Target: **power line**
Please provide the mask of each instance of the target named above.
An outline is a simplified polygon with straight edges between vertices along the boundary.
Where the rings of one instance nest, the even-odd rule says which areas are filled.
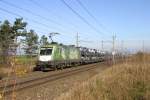
[[[42,5],[40,4],[34,0],[27,0],[29,1],[38,7],[44,10],[44,11],[51,12],[54,14],[56,14],[56,13],[53,12],[48,8],[44,6],[40,6]],[[69,22],[67,23],[71,25],[75,28],[76,28],[78,27],[71,22]],[[57,14],[57,16],[58,18],[62,18],[62,16],[60,16]],[[77,29],[73,29],[72,27],[73,30],[77,31]],[[66,22],[69,20],[65,21]],[[66,19],[66,18],[65,17],[65,19]]]
[[[0,10],[9,14],[14,15],[22,18],[22,16],[16,13],[7,10],[2,8],[0,8]],[[32,19],[30,21],[31,21],[37,24],[39,24],[45,26],[46,29],[49,28],[47,25],[44,24],[34,20]],[[66,36],[70,38],[70,36],[66,35],[65,36]],[[24,17],[25,19],[29,20],[29,19]],[[40,33],[43,33],[43,32],[39,31]],[[33,26],[33,25],[30,25],[30,26]],[[41,29],[38,27],[38,29]],[[34,27],[36,27],[34,26]],[[46,27],[47,27],[47,28]],[[48,31],[48,30],[47,31]],[[64,34],[63,34],[64,35]]]
[[[37,17],[39,17],[45,20],[46,21],[47,21],[51,22],[60,26],[62,26],[62,24],[58,23],[55,21],[48,18],[42,16],[29,10],[18,6],[9,2],[2,0],[0,0],[0,2],[2,2],[8,5],[16,8],[24,11],[33,15]],[[58,28],[57,27],[57,29],[58,29]]]
[[[39,3],[36,0],[27,0],[29,1],[38,7],[39,7],[44,10],[44,11],[51,12],[51,10],[48,8],[44,6],[41,6],[41,4]],[[72,22],[68,22],[68,20],[66,20],[66,18],[65,19],[66,20],[65,22],[68,22],[69,26],[72,25],[74,28],[71,28],[71,31],[72,29],[77,32],[77,33],[78,29],[76,29],[78,27],[73,23]],[[60,18],[62,18],[62,16],[60,16],[57,14],[58,17]],[[53,11],[54,15],[56,14]],[[75,28],[75,29],[74,29]],[[84,34],[85,34],[85,33]]]
[[[23,17],[18,14],[11,12],[7,10],[3,9],[0,8],[0,10],[9,14],[14,15],[19,17]],[[46,26],[45,29],[43,29],[40,27],[35,26],[31,25],[29,26],[34,27],[38,29],[43,30],[50,31],[48,30],[47,30]],[[38,33],[43,33],[43,32],[38,30]],[[34,22],[35,23],[37,24],[38,23]],[[26,19],[28,20],[27,17]],[[10,21],[12,21],[11,19]],[[1,17],[1,19],[2,19],[2,18]]]
[[[112,52],[112,56],[113,64],[115,64],[115,56],[116,52],[115,47],[116,36],[115,33],[112,37],[113,41],[112,42],[113,47],[112,50],[113,48]]]
[[[30,10],[19,7],[18,6],[8,2],[1,0],[0,1],[1,1],[6,4],[7,3],[9,5],[22,10],[27,12],[33,15],[34,14],[36,16],[38,16],[38,14],[36,15],[37,14],[30,11]],[[1,8],[0,9],[2,10],[13,15],[17,16],[22,17],[22,16],[16,13],[8,11],[8,10]],[[40,24],[48,28],[49,28],[49,26],[45,24],[39,22],[32,19],[31,20],[31,21],[35,23]],[[58,28],[54,27],[52,27],[56,29]],[[39,15],[39,17],[43,17],[41,16]],[[29,20],[30,19],[26,18],[27,19]],[[24,16],[24,18],[25,18],[25,17]],[[46,20],[46,19],[45,18],[45,20]],[[39,29],[39,28],[38,27],[38,29]]]
[[[38,6],[44,10],[47,10],[47,8],[43,6],[42,6],[37,2],[33,0],[27,0]],[[49,11],[49,10],[48,9],[48,11]]]
[[[39,3],[36,0],[27,0],[29,1],[38,7],[39,7],[45,11],[47,12],[51,12],[54,13],[54,16],[56,13],[53,12],[50,9],[44,6],[41,6],[41,4]],[[72,28],[73,30],[76,31],[76,32],[79,31],[77,28],[78,28],[78,26],[76,26],[74,23],[70,22],[67,20],[65,22],[69,24],[69,26],[72,25],[74,28]],[[57,14],[57,17],[59,17],[59,18],[63,18],[63,16],[60,16]],[[84,32],[83,34],[85,34]],[[66,18],[65,18],[66,19]],[[74,29],[75,28],[75,29]]]
[[[77,16],[85,23],[91,28],[98,33],[103,33],[101,32],[97,29],[91,24],[83,17],[77,12],[68,4],[64,1],[66,0],[61,0],[62,3],[66,6]]]
[[[109,33],[111,33],[104,25],[99,22],[96,18],[84,5],[80,0],[76,0],[78,3],[87,13],[98,25],[104,29]]]
[[[79,36],[77,31],[77,33],[76,36],[77,34],[76,39],[76,47],[80,46],[79,45]]]
[[[142,44],[142,50],[143,54],[145,51],[145,42],[144,44],[145,41],[143,39]]]
[[[1,11],[8,13],[12,15],[13,15],[23,18],[22,16],[18,14],[7,10],[2,8],[0,8]],[[48,28],[50,28],[48,25],[41,23],[35,20],[24,17],[24,18],[33,22],[37,24],[43,25],[44,26]]]
[[[104,41],[102,39],[101,44],[101,48],[103,52],[104,50]]]

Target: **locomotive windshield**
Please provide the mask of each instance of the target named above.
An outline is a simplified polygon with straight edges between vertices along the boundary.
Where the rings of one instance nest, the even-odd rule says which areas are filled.
[[[41,48],[40,53],[40,55],[51,55],[52,53],[52,48]]]

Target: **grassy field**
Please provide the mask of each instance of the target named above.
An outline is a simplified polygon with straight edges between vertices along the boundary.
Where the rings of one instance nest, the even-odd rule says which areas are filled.
[[[150,100],[150,55],[138,53],[138,54],[131,57],[129,58],[131,59],[126,59],[124,63],[115,65],[110,68],[106,69],[104,72],[99,74],[91,79],[83,83],[78,83],[80,84],[76,86],[71,89],[70,90],[70,91],[61,95],[60,97],[56,98],[56,100]]]
[[[17,64],[34,64],[37,58],[34,56],[16,56],[16,59],[15,57]]]
[[[22,55],[22,56],[15,56],[15,57],[11,56],[7,58],[7,60],[8,62],[14,62],[15,64],[30,64],[30,63],[34,63],[36,61],[37,57],[36,56],[25,56],[25,55]],[[5,66],[6,63],[5,64],[3,63],[4,62],[0,56],[1,66],[0,67],[2,67]],[[2,65],[4,65],[2,66]],[[6,62],[6,61],[5,62]]]
[[[8,73],[12,73],[19,75],[21,75],[30,71],[32,71],[32,69],[35,65],[35,63],[37,59],[38,58],[34,56],[30,57],[32,56],[16,56],[14,57],[9,57],[9,63],[7,64],[4,63],[0,64],[0,78],[3,77],[7,76]],[[15,70],[15,73],[14,72]]]

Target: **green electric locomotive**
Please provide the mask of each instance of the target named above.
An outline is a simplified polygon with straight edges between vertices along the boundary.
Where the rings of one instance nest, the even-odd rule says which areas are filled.
[[[35,66],[34,70],[41,70],[43,71],[49,69],[53,69],[55,70],[59,68],[62,69],[66,67],[74,66],[75,64],[75,66],[79,65],[84,64],[94,63],[102,61],[105,59],[104,56],[105,54],[101,52],[98,50],[94,49],[90,49],[83,47],[76,47],[72,45],[64,45],[56,43],[50,43],[52,44],[45,45],[40,47],[39,50],[38,56],[38,60],[36,64],[36,68]]]
[[[75,65],[80,64],[81,60],[81,55],[78,47],[77,49],[76,47],[71,45],[69,46],[55,43],[51,43],[51,44],[43,46],[40,47],[38,55],[38,62],[37,60],[36,68],[34,69],[41,70],[45,70],[49,68],[55,69],[59,68],[63,68],[67,66]]]

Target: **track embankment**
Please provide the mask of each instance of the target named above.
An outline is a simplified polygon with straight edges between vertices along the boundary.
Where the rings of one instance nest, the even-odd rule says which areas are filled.
[[[14,84],[10,83],[6,86],[3,84],[1,84],[0,89],[5,91],[4,92],[5,96],[10,98],[13,93],[20,94],[18,98],[18,96],[16,96],[17,100],[22,100],[20,97],[27,97],[36,99],[38,96],[40,91],[44,89],[46,91],[51,91],[52,88],[54,90],[51,92],[49,92],[52,98],[56,95],[58,96],[59,94],[60,93],[55,90],[57,90],[57,86],[59,87],[60,85],[61,89],[60,90],[62,94],[62,90],[64,91],[72,87],[69,86],[70,83],[71,86],[78,81],[82,81],[87,79],[100,72],[107,68],[106,62],[102,62],[100,63],[91,64],[87,65],[84,65],[76,67],[68,68],[64,70],[53,71],[49,72],[37,72],[31,73],[28,75],[24,77],[20,78],[16,78],[16,82],[15,87],[14,89]],[[8,81],[12,82],[11,81],[13,82],[14,78]],[[65,85],[67,84],[68,86],[64,88],[64,83]],[[68,83],[66,83],[65,82],[66,79]],[[43,98],[47,95],[43,96],[45,95],[42,96]],[[52,84],[50,85],[45,85],[47,84]],[[36,92],[31,92],[34,91],[35,91],[36,89]],[[62,84],[59,83],[62,82]],[[52,86],[54,87],[51,87]],[[47,88],[44,88],[45,87]],[[43,89],[40,89],[41,88]],[[23,94],[25,95],[22,95]]]

